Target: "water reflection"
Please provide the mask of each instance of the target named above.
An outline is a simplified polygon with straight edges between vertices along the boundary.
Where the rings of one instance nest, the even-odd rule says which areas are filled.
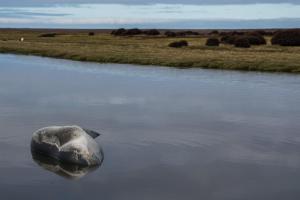
[[[43,200],[64,199],[99,199],[100,195],[104,199],[138,200],[142,199],[171,200],[189,199],[222,200],[242,199],[249,200],[300,200],[300,122],[300,79],[300,75],[271,74],[208,70],[181,70],[166,68],[106,64],[102,65],[44,58],[6,55],[0,55],[0,178],[0,199],[35,199],[43,196]],[[80,168],[63,166],[56,162],[49,163],[47,158],[44,162],[37,160],[37,165],[32,162],[29,144],[33,130],[54,124],[76,124],[96,130],[102,130],[101,143],[107,158],[101,168],[91,173]],[[67,178],[84,177],[77,181],[71,181],[40,169],[39,165],[47,170]]]
[[[101,160],[101,164],[98,166],[83,166],[71,164],[62,163],[52,158],[45,156],[34,151],[30,151],[33,159],[39,166],[48,171],[50,171],[64,178],[72,180],[76,180],[82,178],[88,174],[98,169],[102,164],[104,159]],[[101,150],[102,158],[103,158],[103,153]]]

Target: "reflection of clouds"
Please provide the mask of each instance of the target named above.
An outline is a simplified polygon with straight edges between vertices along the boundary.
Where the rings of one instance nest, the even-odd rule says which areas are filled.
[[[30,185],[41,197],[51,181],[51,191],[55,190],[64,191],[70,184],[63,185],[56,176],[33,167],[27,154],[28,135],[24,134],[44,125],[66,123],[77,123],[84,124],[88,127],[97,127],[104,130],[103,139],[108,160],[102,168],[89,176],[80,185],[84,192],[72,189],[74,196],[88,192],[107,195],[105,199],[142,199],[146,196],[150,199],[193,199],[242,199],[246,197],[253,199],[267,199],[265,194],[288,193],[298,191],[300,170],[299,103],[299,76],[232,72],[205,70],[177,70],[166,68],[159,68],[101,65],[81,63],[82,69],[73,69],[74,62],[32,57],[2,55],[0,59],[8,57],[9,62],[2,61],[1,73],[5,69],[10,70],[0,74],[1,79],[0,118],[2,140],[0,147],[0,159],[3,177],[0,181],[1,188],[10,186],[15,193],[15,188],[10,185]],[[62,166],[43,164],[44,169],[77,177],[83,176],[86,172],[75,169],[67,171]],[[86,72],[90,65],[92,73],[80,73]],[[89,109],[89,105],[103,105]],[[51,194],[61,195],[60,191]],[[15,68],[18,64],[23,68]],[[139,108],[139,104],[146,105]],[[7,118],[6,114],[13,115]]]
[[[299,152],[300,148],[300,144],[297,144],[298,151],[285,152],[284,149],[286,146],[287,149],[289,144],[283,145],[285,146],[280,147],[282,145],[274,144],[269,145],[278,145],[278,149],[273,149],[268,146],[263,149],[256,148],[247,146],[247,144],[243,145],[231,145],[228,149],[224,149],[218,153],[217,157],[221,158],[223,160],[235,163],[251,164],[266,165],[283,166],[287,167],[300,168],[300,157]]]
[[[231,124],[242,125],[249,125],[249,122],[251,122],[251,124],[255,124],[257,126],[276,126],[278,127],[283,126],[289,123],[290,122],[288,119],[284,119],[279,117],[273,116],[253,115],[249,114],[247,115],[239,113],[227,113],[225,114],[220,114],[219,117],[220,122]]]
[[[191,137],[189,132],[187,138],[181,137],[177,135],[176,139],[161,137],[162,142],[157,142],[158,138],[152,138],[152,145],[157,145],[164,149],[159,151],[159,155],[161,162],[167,165],[186,165],[194,163],[202,164],[207,163],[213,163],[217,161],[223,163],[229,162],[234,164],[257,165],[273,166],[293,168],[300,168],[300,144],[299,137],[296,137],[285,139],[280,136],[274,136],[274,138],[269,137],[262,139],[254,139],[257,137],[247,138],[246,135],[244,139],[240,136],[215,136],[203,135],[200,137]],[[139,149],[145,148],[147,146],[144,146]],[[150,144],[150,141],[144,143]]]
[[[60,104],[75,105],[87,105],[91,106],[100,105],[130,105],[134,104],[137,105],[141,105],[146,103],[146,99],[142,97],[135,97],[137,98],[131,97],[100,97],[94,96],[70,95],[67,96],[63,95],[60,95],[56,96],[51,96],[39,99],[39,103],[43,105],[53,105],[57,104],[62,105]]]
[[[145,104],[145,99],[143,98],[134,98],[118,97],[112,97],[114,98],[110,98],[108,101],[109,104],[116,105],[134,104]]]

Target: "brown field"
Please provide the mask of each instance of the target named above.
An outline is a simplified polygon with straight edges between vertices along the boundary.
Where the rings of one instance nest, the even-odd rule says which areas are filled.
[[[205,44],[207,38],[206,34],[211,30],[197,30],[201,33],[199,36],[176,38],[168,38],[164,36],[125,36],[119,37],[110,35],[111,30],[65,30],[25,29],[21,30],[13,29],[2,29],[0,32],[0,53],[6,53],[25,54],[69,59],[83,61],[90,61],[104,63],[125,63],[147,65],[168,66],[182,68],[190,68],[194,67],[205,68],[242,70],[253,71],[284,72],[300,73],[300,47],[289,47],[275,46],[270,44],[270,36],[266,37],[268,45],[254,46],[248,49],[236,48],[231,45],[222,45],[218,47],[207,47]],[[171,48],[167,46],[171,42],[183,39],[189,42],[189,46],[182,48]],[[56,37],[38,37],[41,33],[54,32],[58,34]],[[87,36],[90,31],[95,32],[95,36]],[[24,42],[18,41],[22,37],[24,38]]]

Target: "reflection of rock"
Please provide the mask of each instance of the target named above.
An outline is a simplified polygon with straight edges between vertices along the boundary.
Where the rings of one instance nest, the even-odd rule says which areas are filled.
[[[95,170],[100,166],[86,166],[78,165],[64,164],[55,159],[48,157],[45,156],[36,152],[37,151],[32,151],[32,157],[35,162],[40,166],[46,170],[56,173],[58,175],[68,179],[79,179],[81,178],[90,172],[91,172]]]
[[[100,135],[94,131],[83,129],[78,126],[52,126],[37,130],[33,135],[31,143],[31,149],[36,152],[55,159],[61,163],[66,163],[84,166],[93,166],[100,165],[103,159],[103,155],[100,147],[94,139]]]

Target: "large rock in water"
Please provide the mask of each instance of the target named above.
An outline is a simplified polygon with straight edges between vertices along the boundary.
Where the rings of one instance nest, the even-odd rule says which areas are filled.
[[[33,152],[48,156],[61,162],[66,163],[79,165],[86,166],[91,166],[100,165],[103,159],[103,155],[100,147],[94,139],[100,135],[99,133],[79,127],[80,126],[55,126],[47,127],[37,130],[33,135],[31,143],[31,149]]]

